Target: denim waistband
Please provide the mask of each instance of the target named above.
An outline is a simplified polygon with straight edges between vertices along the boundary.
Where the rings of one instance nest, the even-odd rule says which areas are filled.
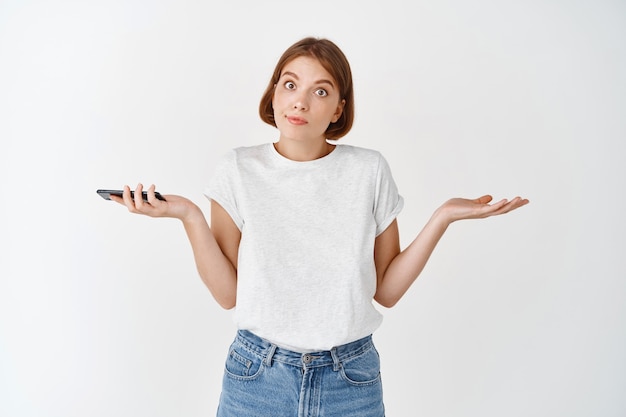
[[[342,362],[373,348],[372,336],[370,335],[358,340],[342,345],[333,348],[329,351],[322,351],[303,353],[293,351],[279,347],[247,330],[239,330],[237,334],[236,340],[242,344],[249,350],[258,354],[264,358],[264,362],[269,366],[275,361],[296,366],[305,366],[309,368],[313,367],[333,365],[334,370],[338,370]]]

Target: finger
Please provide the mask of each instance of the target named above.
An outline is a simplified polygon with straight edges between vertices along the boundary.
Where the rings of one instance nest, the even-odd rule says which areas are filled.
[[[148,196],[148,200],[149,204],[154,206],[160,203],[162,203],[156,198],[155,191],[156,186],[153,184],[148,188],[147,192]]]
[[[110,194],[109,197],[110,200],[115,202],[121,204],[125,205],[125,203],[122,197],[123,196],[119,196],[112,194]]]
[[[474,200],[476,203],[481,204],[488,204],[494,198],[490,195],[484,195]]]
[[[525,199],[520,198],[522,197],[517,197],[512,200],[512,201],[510,205],[506,207],[506,211],[507,213],[511,211],[521,207],[529,203],[529,200]]]
[[[127,185],[125,185],[123,190],[122,199],[124,203],[131,212],[135,210],[135,205],[131,195],[130,187]]]
[[[501,209],[511,202],[507,199],[503,199],[499,201],[490,205],[490,206],[493,211],[496,211]]]
[[[500,213],[509,203],[508,199],[504,199],[490,205],[485,204],[481,207],[479,217],[485,218],[488,217],[493,216]]]
[[[142,196],[143,188],[143,184],[139,183],[136,188],[134,194],[134,204],[137,209],[140,210],[142,209],[144,204]]]
[[[523,199],[520,197],[515,197],[515,198],[511,200],[511,201],[496,212],[493,214],[504,214],[516,209],[528,203],[528,200]]]

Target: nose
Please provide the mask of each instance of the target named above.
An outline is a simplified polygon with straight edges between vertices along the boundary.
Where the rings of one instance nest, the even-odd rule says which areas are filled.
[[[308,108],[308,100],[307,96],[305,92],[299,92],[294,95],[293,107],[295,110],[306,111]]]

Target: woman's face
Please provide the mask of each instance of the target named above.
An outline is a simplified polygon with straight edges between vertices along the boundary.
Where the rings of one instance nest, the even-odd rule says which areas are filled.
[[[310,140],[325,140],[325,133],[330,123],[336,122],[341,115],[345,101],[341,99],[336,81],[315,58],[303,56],[292,60],[283,68],[279,79],[276,85],[272,102],[274,113],[275,123],[281,134],[281,139]]]

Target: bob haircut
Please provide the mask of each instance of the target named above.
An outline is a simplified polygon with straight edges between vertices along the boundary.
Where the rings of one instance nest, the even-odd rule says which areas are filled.
[[[259,112],[261,119],[272,126],[276,127],[273,108],[272,104],[275,86],[278,82],[284,67],[290,62],[296,58],[304,56],[315,58],[334,79],[337,83],[340,96],[340,100],[345,100],[345,102],[341,116],[335,123],[330,123],[325,133],[327,139],[336,140],[346,135],[351,129],[354,119],[354,99],[352,75],[349,63],[342,51],[331,40],[308,37],[295,43],[285,51],[278,61],[271,79],[260,101]]]

